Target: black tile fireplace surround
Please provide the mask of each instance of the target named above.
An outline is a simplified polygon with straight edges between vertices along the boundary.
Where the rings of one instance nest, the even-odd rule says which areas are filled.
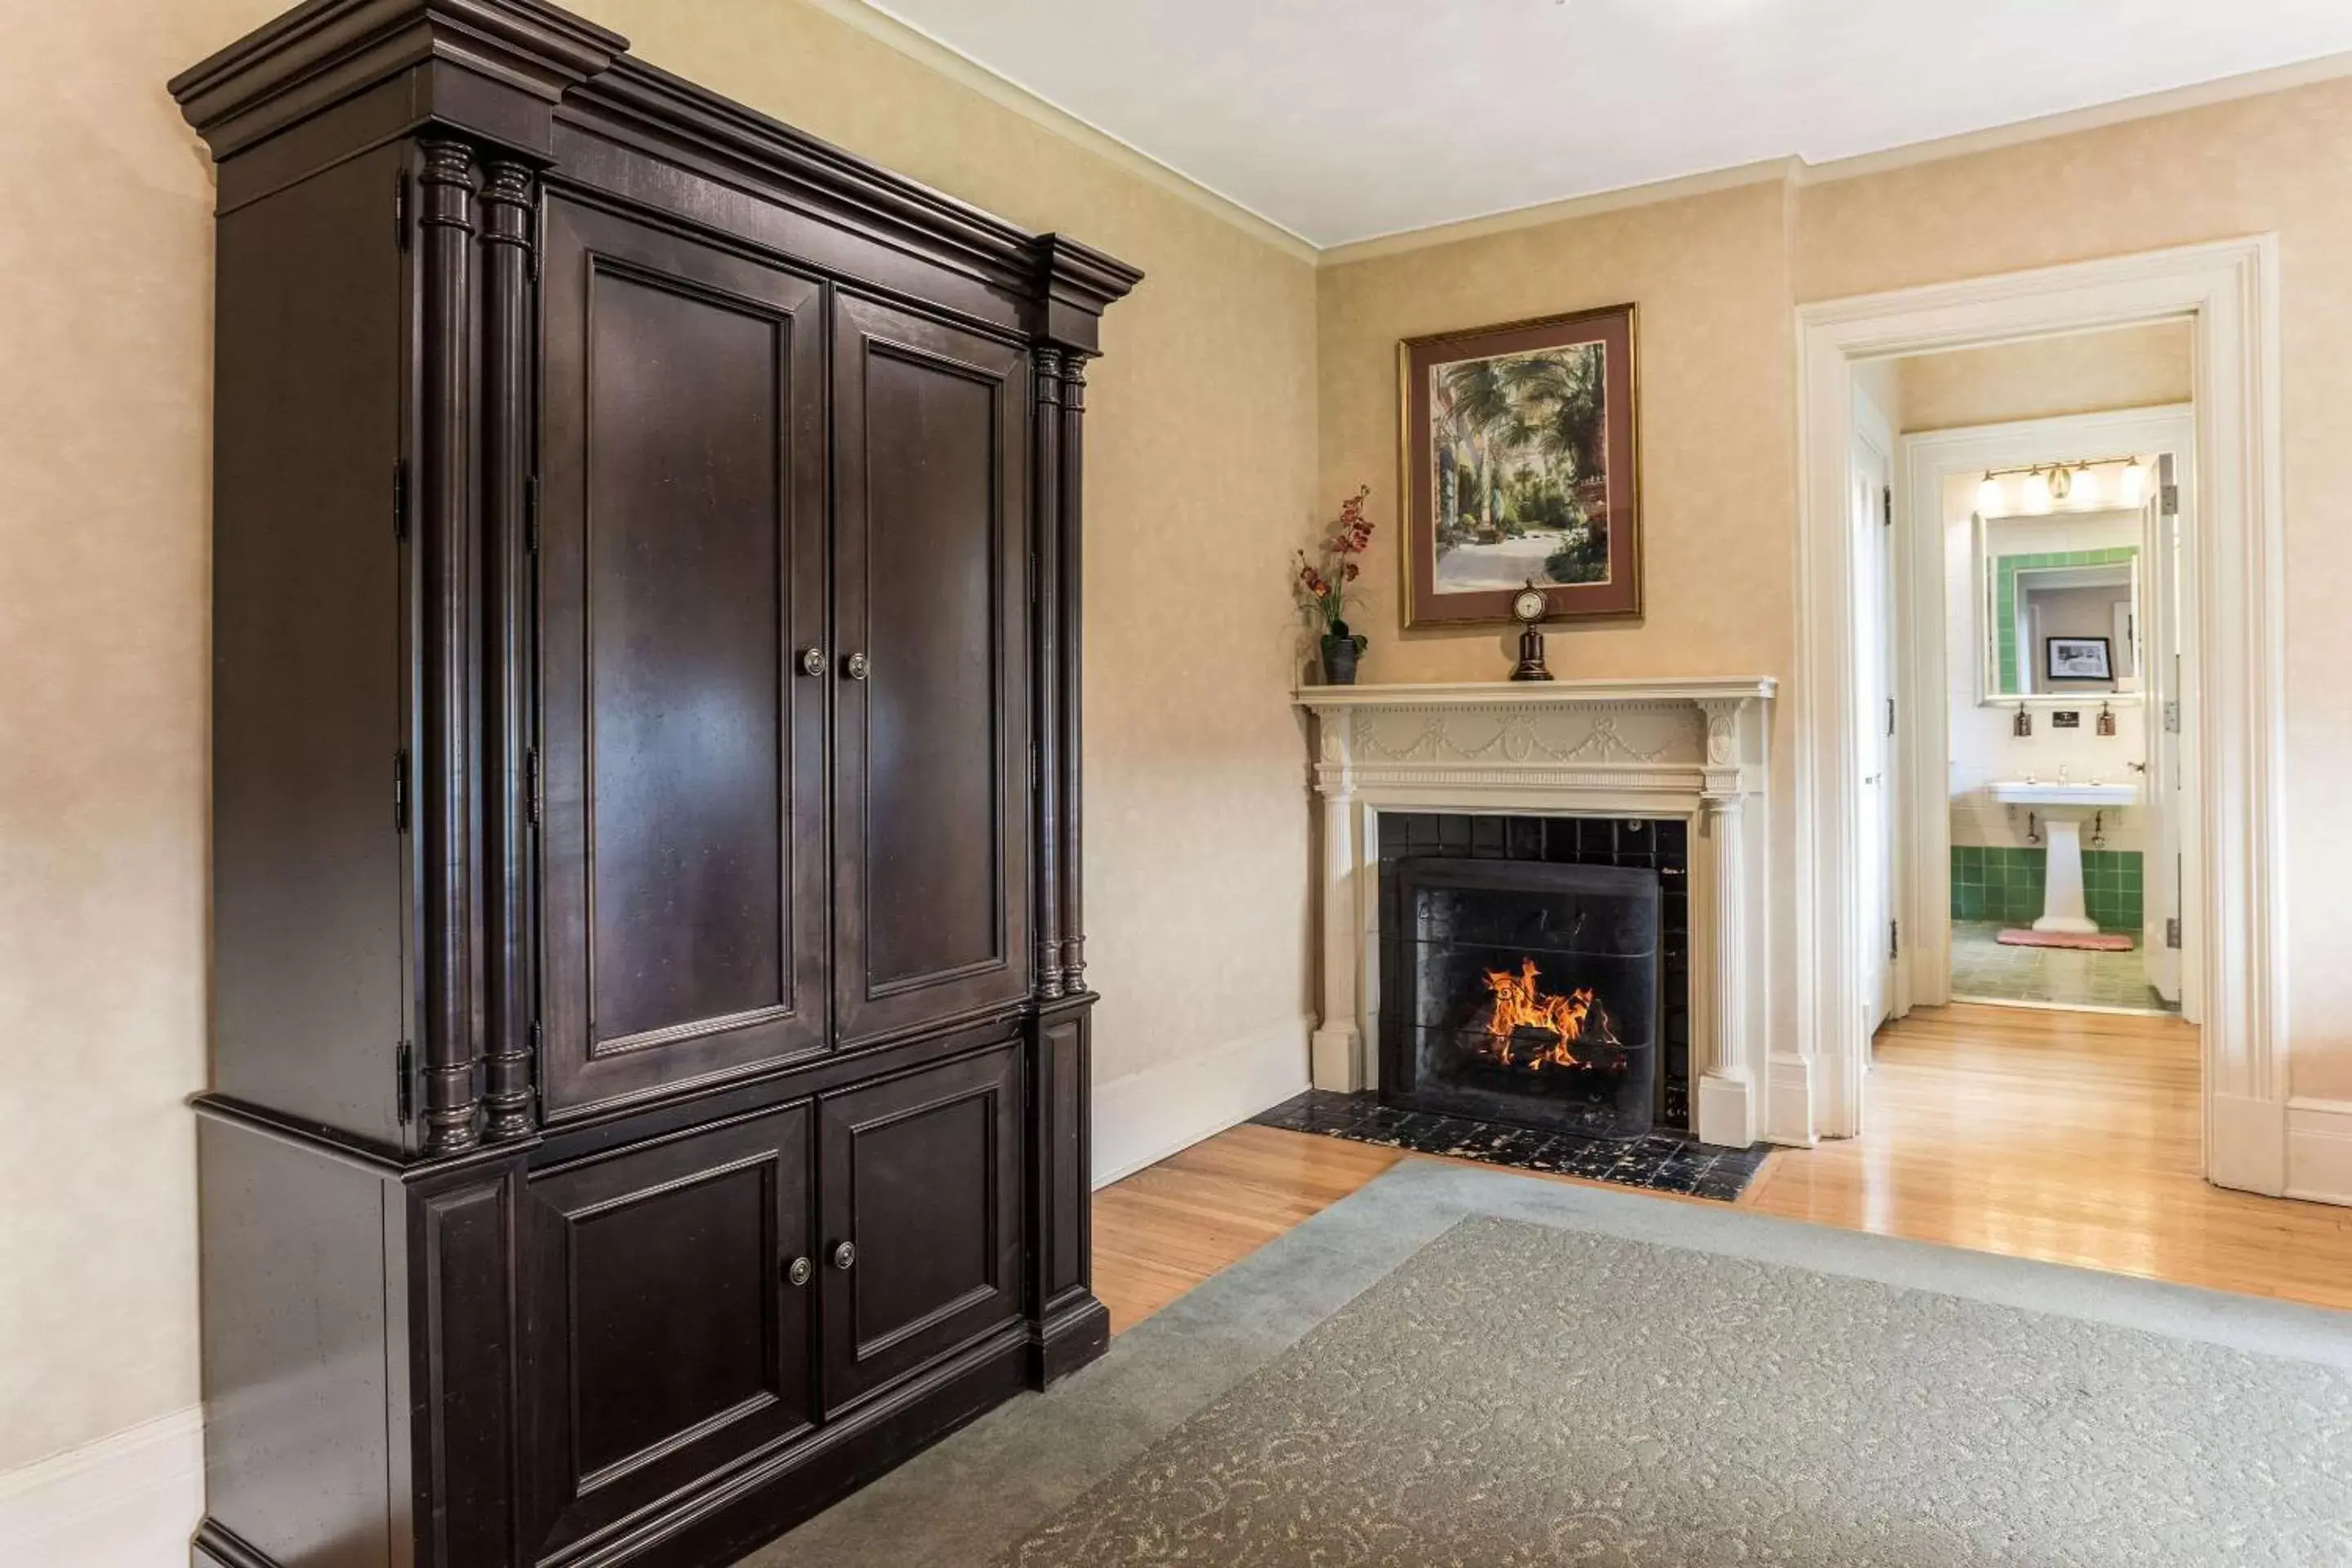
[[[1690,1053],[1687,825],[1680,819],[1476,816],[1393,812],[1381,817],[1381,1101],[1399,1108],[1581,1135],[1634,1140],[1658,1128],[1687,1129]]]

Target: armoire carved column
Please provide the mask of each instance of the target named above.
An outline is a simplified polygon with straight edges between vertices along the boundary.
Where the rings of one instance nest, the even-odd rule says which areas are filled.
[[[1033,598],[1045,612],[1035,616],[1034,675],[1038,778],[1046,784],[1036,792],[1037,907],[1035,942],[1039,997],[1049,1001],[1064,994],[1061,780],[1065,672],[1061,662],[1063,607],[1061,589],[1062,514],[1061,472],[1064,355],[1058,348],[1042,345],[1034,352],[1032,367],[1034,389],[1033,512]]]
[[[534,651],[531,567],[532,412],[530,393],[535,318],[532,168],[514,159],[490,159],[480,195],[483,276],[481,338],[484,734],[498,750],[484,759],[484,975],[487,992],[484,1086],[485,1137],[495,1141],[524,1136],[533,1127],[531,1062],[535,982],[530,896],[536,864],[531,818]]]
[[[1086,992],[1083,855],[1083,658],[1082,654],[1084,423],[1087,355],[1073,351],[1065,354],[1061,389],[1059,575],[1060,668],[1060,774],[1057,807],[1061,828],[1061,875],[1062,984],[1071,994]]]
[[[424,931],[424,1005],[420,1017],[425,1149],[432,1155],[462,1152],[477,1143],[482,1016],[477,928],[473,735],[478,734],[475,614],[478,597],[473,503],[475,323],[473,306],[476,177],[472,147],[462,141],[431,138],[421,142],[419,241],[421,271],[419,469],[412,538],[423,679],[419,682],[416,807],[418,883]]]

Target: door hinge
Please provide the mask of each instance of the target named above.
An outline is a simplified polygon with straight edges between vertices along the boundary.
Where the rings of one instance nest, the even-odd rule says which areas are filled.
[[[2165,943],[2168,949],[2177,950],[2182,948],[2182,932],[2180,917],[2167,917],[2165,923]]]
[[[2159,490],[2159,510],[2161,515],[2170,517],[2179,515],[2179,487],[2176,483],[2163,485]]]
[[[529,1027],[529,1036],[530,1047],[534,1054],[541,1050],[543,1044],[543,1026],[541,1020],[533,1019]]]
[[[1891,697],[1886,700],[1886,736],[1891,739],[1896,735],[1896,700]]]
[[[404,1123],[411,1120],[414,1114],[414,1068],[412,1042],[403,1038],[396,1047],[396,1119]]]
[[[1034,741],[1028,743],[1028,761],[1030,786],[1033,791],[1040,786],[1040,777],[1038,753]]]
[[[409,826],[408,792],[408,754],[404,748],[395,752],[393,782],[395,830],[397,834],[406,834]]]
[[[1891,486],[1882,487],[1883,525],[1891,527],[1894,520],[1893,508],[1893,494]]]
[[[542,773],[539,752],[533,748],[526,751],[524,758],[524,806],[527,822],[534,826],[540,823],[543,808]]]
[[[393,507],[395,536],[396,540],[405,540],[408,533],[408,465],[405,458],[394,459],[393,477]]]
[[[2181,726],[2180,705],[2178,700],[2168,700],[2163,703],[2162,722],[2164,731],[2170,733],[2179,733]]]
[[[409,223],[410,182],[408,172],[405,168],[396,171],[394,209],[395,240],[397,248],[404,253],[410,247]]]
[[[1899,957],[1900,953],[1900,932],[1899,921],[1890,921],[1890,942],[1889,955],[1890,959]]]
[[[540,519],[540,482],[536,475],[525,478],[523,495],[523,547],[527,553],[536,554],[539,549]]]

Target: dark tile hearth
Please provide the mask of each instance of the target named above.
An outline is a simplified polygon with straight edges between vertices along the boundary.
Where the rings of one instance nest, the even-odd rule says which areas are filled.
[[[1376,1094],[1310,1089],[1251,1119],[1255,1124],[1473,1161],[1727,1202],[1737,1199],[1762,1167],[1769,1149],[1730,1150],[1709,1145],[1666,1129],[1622,1142],[1384,1106]]]

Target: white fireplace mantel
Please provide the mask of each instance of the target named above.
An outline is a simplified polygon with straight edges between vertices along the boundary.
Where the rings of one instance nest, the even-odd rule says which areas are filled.
[[[1380,823],[1381,814],[1399,811],[1679,818],[1690,821],[1694,1129],[1705,1142],[1745,1148],[1764,1132],[1768,886],[1766,859],[1769,713],[1778,681],[1769,677],[1729,678],[1306,688],[1296,698],[1316,719],[1314,788],[1322,798],[1322,1018],[1314,1038],[1312,1078],[1318,1088],[1351,1090],[1377,1085]],[[1771,1121],[1810,1127],[1810,1107],[1790,1106]]]

